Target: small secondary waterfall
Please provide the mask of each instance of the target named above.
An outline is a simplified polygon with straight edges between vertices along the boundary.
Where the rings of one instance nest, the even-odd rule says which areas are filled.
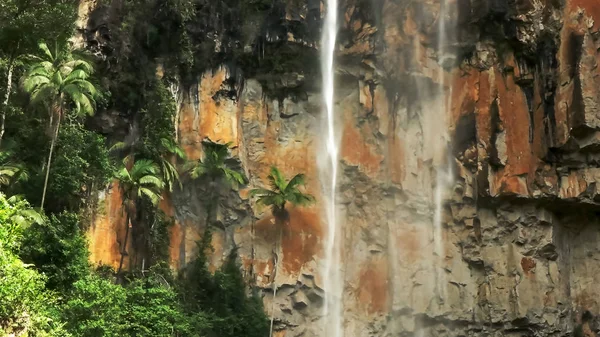
[[[323,134],[326,151],[327,158],[320,163],[320,174],[325,196],[326,225],[325,264],[322,273],[325,293],[324,316],[324,337],[343,337],[343,324],[342,319],[341,296],[343,289],[343,284],[341,280],[340,261],[340,248],[339,244],[340,226],[336,201],[338,166],[339,143],[336,131],[336,119],[334,97],[335,93],[334,72],[334,58],[337,30],[338,30],[337,13],[338,5],[337,0],[327,0],[327,12],[322,32],[321,59],[323,93],[325,106],[326,124],[326,130]]]
[[[432,159],[433,177],[423,171],[423,182],[433,180],[433,184],[423,186],[422,196],[430,197],[432,216],[429,221],[430,227],[421,227],[423,236],[417,237],[418,245],[425,249],[429,249],[422,262],[429,277],[423,280],[426,285],[418,296],[436,298],[435,310],[444,307],[447,283],[444,266],[446,256],[444,244],[444,205],[447,190],[452,186],[452,162],[448,161],[449,141],[447,117],[450,106],[447,81],[444,67],[453,61],[452,53],[446,53],[449,35],[454,32],[451,26],[453,5],[441,0],[437,25],[437,44],[433,48],[437,54],[438,67],[424,68],[414,60],[416,65],[410,70],[410,75],[413,79],[418,103],[410,107],[416,113],[412,119],[420,118],[422,132],[414,135],[422,145],[423,158]],[[344,288],[344,269],[341,263],[342,241],[346,239],[344,235],[345,218],[338,206],[337,194],[338,190],[340,151],[341,146],[339,125],[343,125],[340,114],[336,113],[335,88],[335,62],[336,40],[338,29],[338,0],[326,0],[326,13],[322,31],[321,52],[322,88],[324,107],[321,134],[321,142],[325,148],[319,158],[319,174],[323,191],[322,202],[325,217],[324,258],[321,271],[325,300],[323,308],[322,327],[323,337],[342,337],[347,334],[354,337],[344,318],[344,310],[342,299]],[[415,55],[426,55],[427,48],[415,37]],[[398,271],[398,262],[391,262],[393,270]],[[399,308],[403,308],[407,303],[396,303]],[[390,242],[391,249],[396,250],[395,242]],[[417,328],[416,334],[424,333]],[[427,186],[432,186],[434,190],[429,190]],[[434,70],[427,74],[427,69]],[[401,274],[398,279],[405,278]],[[349,251],[344,253],[353,254]]]

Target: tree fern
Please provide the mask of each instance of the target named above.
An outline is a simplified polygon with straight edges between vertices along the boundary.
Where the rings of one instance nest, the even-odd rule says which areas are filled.
[[[208,192],[209,196],[206,208],[207,208],[206,224],[210,226],[212,219],[212,215],[217,204],[214,199],[218,199],[215,183],[223,182],[229,186],[234,187],[245,184],[247,181],[246,177],[236,163],[232,160],[230,152],[232,143],[221,144],[208,140],[203,141],[204,157],[196,162],[192,162],[186,165],[186,171],[192,179],[197,179],[201,178],[208,181]]]

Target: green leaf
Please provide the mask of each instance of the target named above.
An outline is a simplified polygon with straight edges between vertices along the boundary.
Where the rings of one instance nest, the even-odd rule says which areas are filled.
[[[147,185],[152,185],[158,188],[159,188],[163,187],[163,183],[162,180],[154,176],[148,175],[144,176],[139,179],[140,184]]]
[[[296,188],[299,186],[305,185],[305,175],[303,174],[298,174],[292,178],[288,183],[285,190],[287,192],[291,191],[291,190]]]
[[[151,202],[154,205],[158,204],[158,203],[162,198],[162,196],[147,188],[142,187],[142,188],[139,189],[140,196],[143,195],[147,197]]]
[[[54,57],[50,51],[46,43],[42,41],[41,40],[38,44],[38,46],[39,48],[48,59],[49,60],[53,61],[54,59]]]

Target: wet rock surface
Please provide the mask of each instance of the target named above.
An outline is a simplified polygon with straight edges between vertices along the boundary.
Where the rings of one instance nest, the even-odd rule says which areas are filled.
[[[598,285],[600,226],[597,215],[600,210],[600,111],[598,76],[600,7],[592,0],[446,1],[443,11],[439,1],[344,0],[339,11],[342,21],[337,52],[336,112],[341,141],[340,155],[339,206],[343,218],[342,251],[344,330],[346,336],[568,336],[579,326],[587,336],[596,336],[600,311],[600,289]],[[216,268],[229,251],[237,246],[247,278],[262,290],[266,310],[275,317],[275,336],[320,336],[328,317],[322,317],[324,298],[322,275],[326,221],[323,204],[291,210],[289,225],[279,226],[267,210],[256,207],[247,196],[248,188],[262,185],[271,165],[277,165],[287,176],[302,172],[310,178],[307,190],[319,198],[322,189],[318,177],[318,158],[324,147],[320,137],[324,123],[318,71],[295,68],[291,67],[275,75],[266,68],[240,75],[230,63],[198,74],[191,85],[179,90],[178,140],[191,160],[201,158],[203,138],[234,143],[236,157],[252,182],[240,191],[223,190],[217,218],[224,228],[214,234],[212,266]],[[166,198],[161,207],[177,220],[171,231],[171,267],[182,269],[191,258],[204,227],[203,185],[186,181],[183,189]],[[280,18],[288,24],[285,31],[270,25],[277,39],[265,48],[276,54],[281,39],[289,43],[288,56],[318,55],[313,27],[325,10],[321,3],[299,1],[281,7]],[[114,186],[104,198],[106,214],[97,218],[90,231],[93,261],[114,264],[118,259],[118,190]],[[440,253],[434,235],[435,193],[441,171],[452,171],[452,183],[444,185]],[[106,41],[101,24],[94,21],[90,41]],[[444,18],[447,29],[445,40],[440,38],[440,22]]]

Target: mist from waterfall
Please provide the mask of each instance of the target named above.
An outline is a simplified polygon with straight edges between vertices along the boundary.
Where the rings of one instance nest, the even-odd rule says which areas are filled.
[[[338,169],[339,139],[336,129],[335,109],[334,56],[338,26],[337,17],[337,11],[338,5],[337,0],[327,0],[327,11],[322,32],[321,57],[322,78],[323,78],[322,88],[325,105],[326,127],[326,132],[322,133],[325,139],[327,158],[320,163],[319,171],[325,198],[326,223],[325,264],[322,272],[325,296],[323,326],[323,337],[343,337],[343,330],[341,296],[343,289],[340,266],[340,226],[336,201]]]

